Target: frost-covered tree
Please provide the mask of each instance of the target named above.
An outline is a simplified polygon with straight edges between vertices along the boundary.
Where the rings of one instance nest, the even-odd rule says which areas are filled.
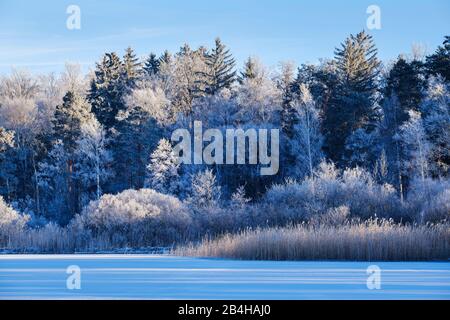
[[[92,118],[91,107],[87,101],[81,96],[72,92],[67,92],[63,99],[63,103],[57,106],[55,112],[53,122],[53,139],[62,141],[67,151],[71,153],[75,150],[77,141],[81,134],[81,125]]]
[[[269,77],[269,73],[263,65],[255,58],[253,57],[251,75],[244,76],[241,80],[236,95],[239,106],[239,110],[236,116],[236,121],[240,123],[246,123],[250,122],[259,123],[274,123],[281,107],[281,92],[277,87],[275,82]]]
[[[218,203],[221,197],[221,188],[217,183],[216,178],[212,170],[204,170],[206,171],[199,172],[193,175],[191,184],[190,197],[188,198],[188,202],[195,207],[200,209],[203,208],[211,208],[217,206]]]
[[[420,113],[410,109],[409,114],[409,120],[400,127],[400,138],[403,145],[403,149],[407,158],[404,163],[405,169],[412,177],[417,177],[424,181],[428,177],[429,171],[429,160],[431,147],[430,144],[426,138],[426,134],[422,118]]]
[[[11,239],[16,236],[20,236],[24,231],[24,229],[31,218],[27,215],[23,215],[18,212],[4,202],[3,198],[0,195],[0,246],[4,247],[8,246]]]
[[[110,151],[106,149],[107,141],[106,134],[100,123],[94,117],[85,122],[81,125],[81,134],[76,143],[75,156],[76,161],[75,168],[75,178],[81,183],[82,189],[81,201],[83,206],[89,200],[94,198],[98,200],[102,194],[102,186],[111,174],[110,169],[110,164],[112,159]]]
[[[164,194],[176,194],[179,192],[180,184],[179,168],[180,164],[176,155],[174,154],[171,143],[166,139],[161,139],[155,151],[151,154],[150,161],[147,167],[148,173],[146,181],[146,186]]]
[[[38,183],[43,204],[42,208],[42,212],[48,219],[62,223],[66,223],[72,218],[73,208],[71,208],[71,202],[73,205],[73,190],[70,189],[72,185],[70,177],[70,173],[67,166],[68,164],[68,160],[67,153],[61,140],[56,140],[53,144],[52,148],[48,154],[45,160],[39,163],[35,179]]]
[[[323,141],[323,137],[320,130],[321,121],[319,111],[309,90],[305,84],[300,87],[300,94],[294,102],[294,107],[296,111],[298,119],[298,123],[294,127],[294,136],[291,142],[293,146],[292,149],[296,157],[295,173],[294,176],[297,177],[312,176],[315,167],[322,162],[323,156],[322,149]]]
[[[15,172],[16,166],[13,159],[10,158],[11,154],[10,150],[14,147],[14,132],[6,130],[2,127],[0,127],[0,196],[4,196],[8,202],[10,199],[10,195],[15,188],[17,181],[16,182]]]
[[[431,76],[428,81],[427,89],[424,100],[421,105],[420,109],[423,115],[423,122],[427,136],[427,138],[431,145],[431,168],[433,176],[443,177],[449,175],[450,159],[450,87],[444,81],[442,77],[435,77]]]
[[[201,92],[205,90],[204,83],[202,83],[203,78],[203,74],[207,71],[207,67],[204,50],[200,48],[196,50],[192,50],[186,43],[175,56],[172,84],[170,96],[173,111],[177,114],[190,115],[192,112],[192,107],[193,101],[196,97],[200,96]]]

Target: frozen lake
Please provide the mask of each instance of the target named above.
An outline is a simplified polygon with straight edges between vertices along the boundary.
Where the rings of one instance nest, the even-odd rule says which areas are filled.
[[[378,263],[360,262],[295,262],[247,261],[189,258],[159,255],[0,255],[0,299],[176,299],[450,299],[450,262],[382,262]],[[371,265],[378,265],[381,270],[381,289],[368,290],[366,269]],[[67,279],[72,275],[65,273],[70,265],[79,266],[81,272],[80,283],[82,288],[69,290],[67,286]]]

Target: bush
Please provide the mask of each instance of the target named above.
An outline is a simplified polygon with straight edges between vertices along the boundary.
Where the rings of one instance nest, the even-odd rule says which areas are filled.
[[[142,189],[140,190],[128,190],[116,195],[105,195],[97,201],[93,201],[84,209],[81,215],[77,216],[71,225],[92,233],[93,237],[107,239],[114,247],[132,246],[130,247],[144,246],[169,245],[189,237],[191,219],[185,206],[176,198],[168,195],[164,195],[150,189]]]
[[[23,233],[27,223],[29,220],[29,215],[22,215],[17,212],[12,208],[6,204],[0,195],[0,246],[3,247],[7,246],[8,244]]]
[[[330,209],[337,208],[343,206],[348,208],[350,217],[355,217],[366,219],[377,216],[406,221],[411,219],[406,213],[405,209],[400,202],[393,187],[387,184],[381,185],[375,183],[369,173],[360,168],[348,169],[341,173],[333,164],[322,163],[315,172],[313,176],[300,183],[291,180],[282,185],[276,185],[269,189],[264,198],[263,207],[266,217],[270,221],[270,225],[283,225],[287,223],[306,221],[317,215],[322,215],[328,213]]]
[[[411,183],[407,198],[408,202],[408,210],[415,213],[417,220],[424,223],[429,222],[438,222],[443,220],[450,221],[450,181],[439,181],[428,179],[423,181],[419,180],[415,180]]]

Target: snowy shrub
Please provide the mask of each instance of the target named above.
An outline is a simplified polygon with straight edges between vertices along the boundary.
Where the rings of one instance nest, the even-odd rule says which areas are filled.
[[[326,214],[320,215],[316,215],[312,217],[310,221],[311,225],[324,225],[337,226],[342,225],[348,221],[349,217],[350,209],[346,206],[339,206],[341,207],[333,208],[329,209]]]
[[[191,189],[191,194],[187,202],[191,204],[194,209],[209,208],[217,206],[219,202],[221,195],[221,188],[217,183],[216,178],[212,170],[205,170],[205,171],[196,173],[192,176]]]
[[[410,188],[407,199],[408,201],[408,208],[410,212],[415,214],[418,221],[423,222],[438,222],[444,220],[450,221],[450,181],[448,180],[439,181],[428,179],[423,180],[417,179],[411,182]]]
[[[11,239],[11,237],[15,237],[19,235],[23,232],[29,219],[29,215],[22,215],[17,212],[12,208],[6,204],[0,195],[0,246],[5,246]]]
[[[302,182],[289,181],[285,184],[273,186],[265,195],[263,203],[265,214],[271,225],[282,225],[286,223],[304,221],[318,214],[325,214],[331,209],[343,206],[348,207],[351,216],[366,219],[374,216],[383,217],[391,217],[397,220],[405,219],[405,212],[397,196],[394,188],[388,184],[380,185],[374,182],[370,174],[361,168],[347,169],[342,173],[332,164],[322,162],[315,171],[313,177],[306,179]]]
[[[84,227],[92,232],[94,236],[104,237],[106,234],[113,245],[120,246],[131,246],[168,245],[174,242],[182,239],[188,235],[191,219],[185,207],[177,198],[167,195],[160,194],[151,189],[143,189],[139,190],[128,190],[116,195],[104,195],[97,201],[93,201],[84,209],[82,214],[76,218],[78,224],[81,223]]]

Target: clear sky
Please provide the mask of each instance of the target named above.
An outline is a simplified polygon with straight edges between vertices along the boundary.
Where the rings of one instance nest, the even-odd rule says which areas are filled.
[[[299,64],[306,62],[315,62],[320,58],[332,58],[334,49],[351,33],[356,33],[366,28],[367,6],[374,4],[381,8],[381,30],[369,30],[375,39],[381,59],[385,60],[397,57],[399,53],[408,53],[413,43],[424,44],[430,53],[443,41],[443,36],[450,33],[450,0],[344,0],[340,1],[326,0],[182,0],[41,0],[37,1],[13,0],[0,0],[0,73],[9,72],[12,66],[38,72],[61,71],[65,62],[79,62],[87,70],[107,51],[116,51],[122,55],[126,46],[132,46],[141,57],[153,51],[158,54],[167,49],[174,53],[185,41],[195,47],[201,45],[212,46],[215,37],[220,36],[225,44],[230,47],[240,66],[247,56],[256,55],[265,63],[273,66],[283,60],[291,60]],[[66,29],[67,7],[73,3],[81,8],[81,30],[70,30]]]

